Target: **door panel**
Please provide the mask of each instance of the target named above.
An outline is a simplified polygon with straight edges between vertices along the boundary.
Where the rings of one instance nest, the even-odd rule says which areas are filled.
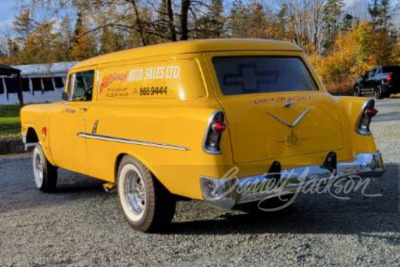
[[[81,173],[88,174],[87,146],[87,140],[77,135],[78,133],[85,132],[87,124],[87,114],[92,104],[95,70],[84,70],[69,75],[67,88],[67,92],[69,97],[69,101],[64,102],[60,112],[53,115],[50,122],[50,141],[53,158],[57,166]]]
[[[76,103],[65,103],[63,108],[59,114],[54,114],[51,119],[50,126],[50,140],[52,153],[55,163],[60,167],[82,173],[87,173],[86,143],[86,139],[78,137],[77,133],[85,131],[86,125],[86,115],[84,110],[88,108],[88,103]]]

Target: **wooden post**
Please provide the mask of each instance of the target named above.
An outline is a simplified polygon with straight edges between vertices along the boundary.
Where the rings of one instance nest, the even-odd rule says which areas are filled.
[[[18,92],[18,96],[21,109],[24,105],[23,92],[22,83],[21,74],[20,71],[17,75],[17,82]]]

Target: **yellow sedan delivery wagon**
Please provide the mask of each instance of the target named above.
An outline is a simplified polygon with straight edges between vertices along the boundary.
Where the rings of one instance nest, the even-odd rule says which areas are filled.
[[[54,191],[57,180],[57,168],[64,168],[106,181],[108,185],[116,185],[123,211],[128,222],[134,229],[147,232],[160,230],[173,219],[176,200],[181,197],[205,201],[216,206],[231,209],[246,203],[257,203],[274,193],[268,189],[271,181],[284,187],[284,192],[293,193],[306,183],[354,175],[365,177],[382,176],[384,165],[369,128],[371,120],[377,113],[374,100],[351,97],[335,97],[329,94],[299,47],[285,42],[244,39],[221,39],[179,42],[151,46],[109,54],[81,62],[70,70],[66,89],[59,103],[25,106],[21,113],[23,138],[27,147],[34,146],[33,157],[34,180],[37,187],[44,192]]]

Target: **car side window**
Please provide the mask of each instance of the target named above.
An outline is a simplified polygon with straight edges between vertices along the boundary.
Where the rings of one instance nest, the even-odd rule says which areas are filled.
[[[81,72],[75,73],[70,75],[69,82],[68,92],[71,96],[71,101],[76,102],[85,102],[90,101],[92,100],[93,92],[94,78],[95,72],[93,71],[83,71],[85,72]]]
[[[370,71],[368,79],[369,78],[371,78],[375,75],[376,69],[374,69]]]

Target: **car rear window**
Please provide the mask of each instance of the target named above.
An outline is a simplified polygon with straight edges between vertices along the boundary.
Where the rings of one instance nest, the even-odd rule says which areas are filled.
[[[278,92],[303,91],[316,91],[318,88],[308,69],[301,58],[297,57],[276,57],[264,56],[266,57],[242,56],[238,57],[219,57],[213,58],[213,63],[221,90],[224,95],[233,95],[259,93]]]

